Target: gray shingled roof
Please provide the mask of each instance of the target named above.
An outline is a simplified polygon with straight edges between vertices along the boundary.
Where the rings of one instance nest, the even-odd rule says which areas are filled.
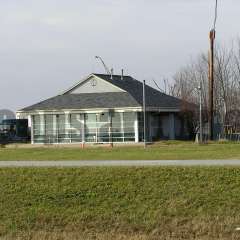
[[[127,92],[101,93],[94,93],[72,94],[66,93],[54,97],[33,105],[20,110],[21,111],[46,110],[76,109],[107,108],[135,107],[142,107],[142,83],[136,80],[129,76],[124,76],[122,80],[120,75],[114,75],[112,80],[109,75],[99,74],[93,74],[109,82],[126,91]],[[181,109],[182,101],[178,99],[160,92],[150,86],[146,85],[146,106],[149,107],[165,108],[172,109]]]
[[[105,94],[99,93],[69,94],[60,95],[46,100],[26,108],[25,108],[20,111],[43,110],[50,110],[73,109],[81,109],[96,108],[129,107],[139,107],[139,103],[129,94],[125,92],[117,92],[113,93],[103,93]]]
[[[114,75],[112,80],[109,75],[101,74],[93,74],[115,85],[124,90],[133,96],[140,105],[142,106],[143,102],[143,83],[129,76],[124,76],[123,80],[121,80],[121,76],[118,75]],[[182,104],[181,100],[171,96],[165,94],[147,85],[146,84],[145,90],[146,94],[146,105],[149,107],[170,108],[180,108]]]

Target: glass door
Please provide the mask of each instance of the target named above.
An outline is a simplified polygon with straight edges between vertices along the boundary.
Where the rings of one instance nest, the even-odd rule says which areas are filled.
[[[110,128],[109,119],[109,113],[107,112],[103,112],[105,113],[100,113],[96,114],[97,124],[97,137],[96,135],[97,142],[102,143],[109,142],[109,126]]]
[[[109,113],[105,112],[103,113],[89,113],[85,114],[85,141],[87,142],[91,142],[100,143],[109,142]]]

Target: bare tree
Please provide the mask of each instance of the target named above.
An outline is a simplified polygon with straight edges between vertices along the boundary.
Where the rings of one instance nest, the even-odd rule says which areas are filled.
[[[236,40],[234,44],[227,48],[217,45],[215,53],[215,73],[214,98],[215,114],[224,125],[230,125],[235,127],[233,128],[240,130],[240,121],[239,116],[240,108],[239,104],[240,100],[240,40]],[[207,113],[208,105],[208,90],[209,86],[208,73],[208,54],[201,54],[194,60],[193,60],[187,65],[179,70],[174,76],[172,85],[169,89],[171,95],[178,97],[185,101],[191,102],[195,104],[199,104],[198,92],[196,90],[201,83],[202,87],[203,103],[203,107]]]

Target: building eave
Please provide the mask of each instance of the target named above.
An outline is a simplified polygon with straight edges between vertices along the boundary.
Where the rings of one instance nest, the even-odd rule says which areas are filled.
[[[54,113],[56,114],[65,112],[72,113],[78,113],[99,112],[118,111],[134,111],[143,112],[143,108],[139,106],[140,107],[130,107],[112,108],[96,108],[78,109],[51,109],[47,110],[39,109],[28,111],[17,111],[16,114],[26,114],[31,115],[38,114],[43,113],[41,114],[48,113]],[[146,110],[148,112],[166,112],[164,113],[171,112],[180,112],[181,110],[182,109],[172,108],[161,108],[151,107],[147,107]]]
[[[96,108],[78,109],[53,109],[45,110],[39,109],[28,111],[17,111],[16,114],[24,114],[26,113],[30,115],[33,115],[37,113],[61,113],[65,112],[78,113],[93,112],[97,112],[114,111],[141,111],[142,109],[142,107],[122,107],[120,108]]]

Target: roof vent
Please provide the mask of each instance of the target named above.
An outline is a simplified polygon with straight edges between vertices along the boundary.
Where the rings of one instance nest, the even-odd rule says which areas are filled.
[[[111,80],[113,80],[114,70],[115,69],[111,68]]]
[[[124,76],[124,69],[122,69],[121,72],[121,80],[123,80]]]

